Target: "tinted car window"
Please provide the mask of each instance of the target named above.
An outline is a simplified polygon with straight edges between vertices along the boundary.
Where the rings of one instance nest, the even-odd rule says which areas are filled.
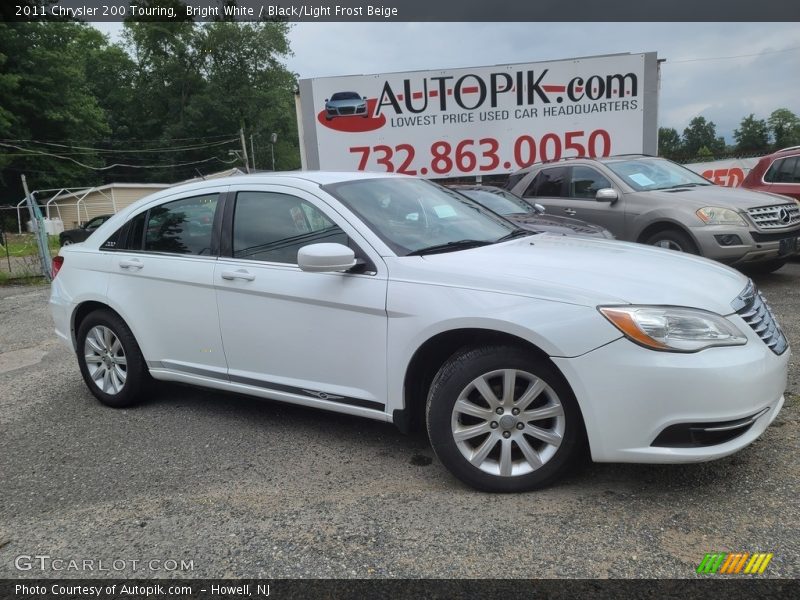
[[[571,174],[569,186],[569,196],[575,198],[587,198],[594,199],[598,190],[612,187],[610,182],[602,175],[594,169],[584,166],[576,166],[571,169]]]
[[[233,255],[238,258],[296,264],[298,250],[305,245],[323,242],[348,244],[347,235],[316,207],[296,197],[284,194],[265,192],[239,192],[237,196],[233,224]]]
[[[524,197],[564,197],[566,193],[564,184],[567,178],[568,167],[556,167],[541,170],[525,192]]]
[[[775,183],[800,183],[800,167],[798,157],[788,157],[774,162],[770,167],[764,177],[764,181]]]
[[[147,214],[147,210],[127,222],[113,233],[100,247],[101,250],[141,250],[142,246],[142,240],[144,229],[144,224]]]
[[[108,218],[107,216],[99,216],[101,217],[96,217],[87,222],[84,227],[88,230],[92,230],[97,228],[105,222]]]
[[[145,234],[145,251],[200,255],[210,255],[214,215],[219,194],[210,194],[177,200],[149,209]]]

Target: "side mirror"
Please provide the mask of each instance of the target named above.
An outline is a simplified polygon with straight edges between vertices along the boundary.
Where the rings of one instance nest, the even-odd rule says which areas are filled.
[[[597,191],[595,199],[599,202],[608,202],[612,204],[616,202],[619,198],[618,194],[616,190],[612,188],[603,188]]]
[[[329,100],[327,97],[325,100],[326,103],[330,101]]]
[[[354,250],[340,243],[318,243],[305,246],[299,249],[297,258],[298,264],[302,271],[313,272],[334,272],[347,271],[356,265]]]
[[[538,203],[534,203],[534,205],[533,205],[535,209],[538,213],[542,214],[546,212],[546,210],[544,206]]]

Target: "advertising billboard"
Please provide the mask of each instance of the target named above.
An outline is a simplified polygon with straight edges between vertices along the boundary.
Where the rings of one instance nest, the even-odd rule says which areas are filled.
[[[304,169],[395,172],[435,178],[509,173],[535,163],[577,156],[603,156],[628,153],[657,154],[658,61],[655,52],[636,54],[622,54],[520,64],[442,70],[306,79],[300,81],[299,123]]]

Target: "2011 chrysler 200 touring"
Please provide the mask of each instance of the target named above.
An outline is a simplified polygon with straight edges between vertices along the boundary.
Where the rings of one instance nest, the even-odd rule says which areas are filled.
[[[101,402],[114,407],[128,406],[141,397],[150,378],[180,382],[393,422],[405,430],[416,418],[425,422],[436,455],[453,474],[475,488],[492,491],[525,491],[551,482],[587,444],[594,461],[669,463],[703,461],[731,454],[757,439],[782,408],[790,352],[787,342],[763,297],[745,276],[721,264],[659,248],[525,231],[459,194],[416,178],[385,175],[299,172],[208,181],[165,190],[129,206],[99,228],[87,241],[60,249],[50,303],[58,334],[76,353],[86,385]]]

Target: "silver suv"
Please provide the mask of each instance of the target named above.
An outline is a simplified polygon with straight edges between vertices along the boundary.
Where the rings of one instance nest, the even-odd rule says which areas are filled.
[[[762,272],[774,272],[800,250],[800,205],[788,197],[742,189],[717,186],[693,172],[666,159],[637,155],[624,155],[610,158],[579,158],[535,165],[511,175],[507,187],[516,194],[545,206],[550,213],[578,218],[607,228],[618,238],[701,255],[735,266]]]

